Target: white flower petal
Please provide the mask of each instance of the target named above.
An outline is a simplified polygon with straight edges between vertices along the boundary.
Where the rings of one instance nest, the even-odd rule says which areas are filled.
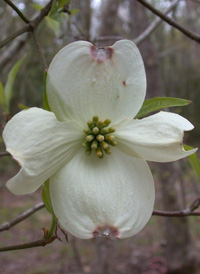
[[[22,111],[13,117],[7,124],[3,133],[3,137],[7,150],[22,167],[18,174],[7,182],[7,186],[12,193],[17,194],[25,194],[33,192],[43,184],[46,179],[47,179],[66,163],[70,160],[77,150],[77,143],[80,143],[81,133],[81,129],[77,128],[76,124],[71,122],[67,123],[62,123],[58,121],[53,113],[37,108],[30,108],[32,109]]]
[[[118,142],[117,148],[130,155],[137,157],[142,158],[146,160],[160,162],[169,162],[177,160],[188,156],[194,153],[198,149],[194,149],[189,151],[185,151],[182,146],[184,131],[189,131],[193,129],[193,125],[189,121],[177,114],[165,112],[160,112],[156,114],[140,120],[131,120],[118,126],[116,126],[116,138]]]
[[[102,119],[109,119],[113,122],[117,122],[125,118],[133,118],[139,110],[143,102],[146,91],[146,77],[143,62],[140,54],[135,44],[127,40],[122,40],[117,42],[111,47],[97,50],[91,43],[84,41],[75,42],[68,45],[58,52],[49,66],[47,80],[47,90],[48,100],[51,108],[59,120],[75,119],[75,120],[85,124],[86,121],[91,120],[93,116],[97,115]]]
[[[154,201],[154,185],[152,175],[146,162],[141,159],[135,159],[113,148],[112,154],[101,159],[97,159],[96,155],[85,156],[84,152],[78,153],[72,160],[50,179],[50,195],[54,211],[61,225],[73,235],[79,238],[88,239],[96,236],[107,235],[123,238],[129,237],[134,235],[144,227],[152,214]]]

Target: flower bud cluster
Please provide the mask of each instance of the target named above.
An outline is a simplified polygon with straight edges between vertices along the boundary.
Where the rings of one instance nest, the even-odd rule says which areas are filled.
[[[86,155],[90,155],[93,149],[96,153],[97,158],[103,158],[103,153],[110,154],[111,152],[109,145],[114,146],[116,146],[117,143],[115,139],[114,135],[111,134],[115,132],[115,130],[112,126],[108,128],[109,124],[110,126],[111,120],[107,119],[103,121],[99,120],[99,116],[94,116],[92,120],[87,122],[88,128],[83,131],[86,135],[85,140],[83,144],[83,146],[85,149]]]

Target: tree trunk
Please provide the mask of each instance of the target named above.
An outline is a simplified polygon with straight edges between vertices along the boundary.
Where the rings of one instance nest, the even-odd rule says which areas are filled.
[[[139,46],[140,51],[143,58],[144,63],[146,71],[147,79],[147,98],[158,96],[162,96],[163,94],[163,88],[161,80],[161,77],[159,69],[159,61],[155,47],[151,39],[151,37],[147,37]],[[131,39],[134,39],[144,31],[148,26],[149,25],[146,10],[141,4],[134,0],[129,0],[130,22],[130,29],[131,29],[130,33]]]
[[[190,251],[191,241],[189,233],[188,221],[187,218],[165,218],[165,236],[167,244],[166,243],[165,254],[168,265],[169,273],[184,274],[195,273],[195,261],[190,255]],[[160,171],[159,180],[161,183],[163,198],[163,204],[164,210],[177,210],[183,208],[183,200],[185,200],[185,196],[184,191],[180,191],[181,188],[184,189],[184,185],[179,185],[182,181],[180,169],[180,165],[176,163],[172,163],[170,164],[162,164]],[[156,48],[150,37],[143,41],[139,47],[144,60],[147,77],[147,97],[163,96],[164,92],[164,88],[159,69],[159,60]],[[129,0],[130,16],[131,20],[130,26],[132,35],[131,39],[135,38],[145,30],[148,25],[148,19],[146,9],[140,4],[137,1]],[[176,188],[175,189],[175,185],[180,187]]]
[[[108,238],[96,238],[95,240],[94,238],[95,247],[95,251],[93,263],[93,272],[91,273],[100,274],[111,274],[115,273],[115,265],[114,261],[116,260],[117,252],[117,243],[116,239],[114,240],[112,240]]]
[[[73,15],[71,19],[71,25],[72,33],[75,34],[75,40],[79,39],[90,40],[91,20],[91,1],[89,0],[71,0],[70,3],[70,9],[77,9],[81,11]]]
[[[197,270],[197,262],[194,253],[193,255],[194,247],[192,247],[189,229],[188,218],[165,218],[165,237],[166,241],[165,254],[168,265],[168,274],[195,274]],[[162,164],[160,168],[161,175],[159,176],[162,184],[162,197],[164,210],[169,211],[173,211],[185,208],[185,201],[184,184],[182,176],[183,173],[180,165],[177,161],[176,163]]]
[[[101,22],[99,30],[99,36],[110,36],[115,34],[115,23],[116,21],[118,8],[120,3],[120,0],[105,0],[102,2],[101,11]]]

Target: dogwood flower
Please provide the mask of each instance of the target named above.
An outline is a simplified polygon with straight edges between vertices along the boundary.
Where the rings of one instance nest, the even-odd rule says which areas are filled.
[[[152,214],[154,202],[154,184],[152,175],[146,161],[168,162],[177,160],[192,154],[197,150],[184,151],[181,144],[184,132],[193,129],[193,125],[184,118],[176,114],[165,112],[160,112],[144,119],[133,119],[140,109],[144,100],[146,91],[146,78],[142,58],[137,48],[131,41],[123,40],[117,42],[111,47],[97,48],[90,43],[85,41],[71,43],[59,51],[49,66],[47,80],[47,91],[48,101],[52,112],[37,108],[32,108],[22,111],[13,117],[7,124],[2,134],[8,151],[21,166],[20,172],[7,182],[7,187],[15,194],[25,194],[33,192],[41,186],[46,179],[50,178],[50,193],[52,205],[59,222],[67,231],[77,237],[85,239],[100,236],[111,236],[122,238],[133,236],[145,226]]]

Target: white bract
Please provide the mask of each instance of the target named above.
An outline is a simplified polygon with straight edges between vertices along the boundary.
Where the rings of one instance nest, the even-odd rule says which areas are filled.
[[[91,43],[83,41],[71,43],[58,52],[51,63],[48,70],[47,85],[47,96],[52,112],[47,111],[37,108],[32,108],[23,111],[14,116],[7,124],[3,133],[3,137],[8,151],[21,166],[19,173],[7,182],[7,186],[14,194],[25,194],[33,192],[41,186],[46,179],[50,178],[50,195],[54,211],[60,224],[72,234],[80,238],[86,239],[98,236],[114,236],[120,238],[131,237],[144,227],[152,214],[154,202],[154,184],[152,176],[146,161],[168,162],[180,159],[193,153],[197,150],[184,151],[181,144],[184,132],[193,129],[193,125],[183,117],[173,113],[161,112],[141,120],[133,119],[141,107],[145,97],[146,89],[146,79],[143,61],[137,48],[131,41],[123,40],[115,43],[112,47],[102,48],[95,48]]]

